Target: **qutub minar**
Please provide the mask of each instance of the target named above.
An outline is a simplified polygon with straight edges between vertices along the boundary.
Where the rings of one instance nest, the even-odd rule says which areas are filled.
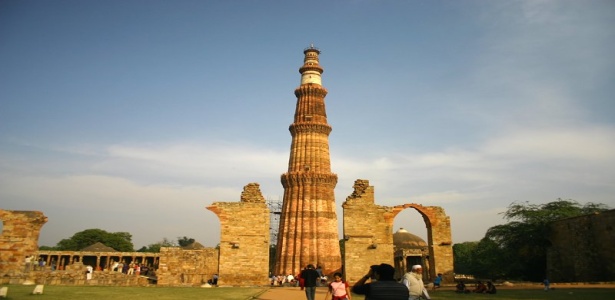
[[[319,63],[319,50],[312,45],[304,50],[304,65],[298,70],[301,74],[301,84],[294,92],[297,98],[294,121],[289,128],[292,138],[288,168],[287,172],[281,175],[281,182],[284,188],[283,205],[280,221],[274,274],[298,274],[308,263],[321,266],[325,274],[341,269],[342,265],[339,242],[338,225],[334,192],[337,182],[337,175],[331,172],[330,156],[328,138],[332,128],[327,122],[327,118],[324,101],[327,91],[322,85],[321,77],[323,70]]]

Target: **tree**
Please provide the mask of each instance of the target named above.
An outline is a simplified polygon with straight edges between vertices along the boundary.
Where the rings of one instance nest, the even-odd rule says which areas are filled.
[[[477,244],[471,255],[471,269],[473,274],[479,278],[489,279],[494,280],[502,278],[506,278],[508,268],[515,265],[515,260],[509,257],[509,253],[502,251],[497,243],[487,238],[482,238]]]
[[[472,262],[472,255],[476,248],[477,248],[478,242],[465,242],[461,243],[453,244],[454,268],[455,272],[459,274],[475,274]]]
[[[194,243],[195,241],[195,239],[184,236],[185,237],[178,237],[178,243],[180,247],[185,247],[190,245]]]
[[[138,252],[146,252],[159,253],[162,246],[163,247],[174,247],[178,245],[174,243],[170,240],[165,237],[163,240],[153,244],[148,245],[147,247],[143,247],[138,250]]]
[[[47,246],[43,245],[39,247],[39,250],[44,251],[53,251],[58,249],[55,247]]]
[[[481,240],[483,253],[474,253],[484,262],[477,271],[476,275],[499,275],[514,279],[540,281],[546,275],[546,252],[550,244],[549,239],[549,223],[558,220],[608,210],[607,206],[603,204],[588,203],[582,206],[574,200],[557,199],[557,200],[546,204],[512,203],[503,214],[505,218],[509,223],[492,227],[487,230],[485,237]]]
[[[110,233],[104,230],[98,229],[88,229],[83,231],[76,233],[70,238],[61,240],[55,247],[58,250],[80,251],[82,249],[99,242],[118,251],[129,252],[135,251],[131,240],[132,238],[131,233],[123,232]]]

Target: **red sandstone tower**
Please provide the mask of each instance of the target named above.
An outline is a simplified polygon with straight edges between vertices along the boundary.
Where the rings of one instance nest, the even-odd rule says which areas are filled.
[[[292,138],[288,172],[281,175],[281,181],[284,188],[283,206],[280,221],[275,270],[275,274],[297,274],[308,264],[320,265],[325,273],[329,273],[342,267],[339,243],[338,224],[336,212],[334,190],[337,183],[337,175],[331,172],[328,137],[332,129],[327,120],[324,99],[328,91],[321,85],[321,75],[324,69],[318,64],[320,51],[312,46],[304,50],[304,65],[298,70],[301,74],[301,85],[294,91],[297,99],[294,121],[289,128]]]

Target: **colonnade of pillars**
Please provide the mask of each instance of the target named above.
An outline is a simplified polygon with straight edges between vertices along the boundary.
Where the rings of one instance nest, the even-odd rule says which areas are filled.
[[[86,252],[70,253],[54,251],[39,251],[35,257],[31,262],[34,268],[37,269],[41,267],[41,261],[44,261],[44,268],[54,270],[64,270],[66,266],[71,265],[77,262],[81,262],[85,265],[91,265],[96,270],[110,270],[114,262],[118,262],[126,264],[134,263],[144,265],[150,267],[157,268],[159,261],[159,256],[155,253],[145,253],[137,255],[133,252],[127,253],[88,253]]]

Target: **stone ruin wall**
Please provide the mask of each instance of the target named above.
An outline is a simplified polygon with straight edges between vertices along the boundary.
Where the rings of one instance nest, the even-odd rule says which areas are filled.
[[[383,263],[394,265],[394,258],[393,254],[394,250],[392,229],[394,216],[392,208],[374,204],[374,189],[367,180],[356,180],[354,186],[354,192],[348,197],[342,206],[344,210],[343,217],[344,259],[344,268],[346,280],[352,284],[362,278],[368,272],[370,265],[377,265]]]
[[[63,285],[128,286],[146,286],[156,283],[161,286],[200,286],[215,275],[218,271],[218,250],[214,248],[206,248],[194,250],[186,250],[179,247],[162,247],[160,253],[134,252],[101,252],[79,251],[41,251],[35,252],[34,256],[43,258],[47,262],[50,257],[66,259],[66,264],[59,264],[57,270],[52,270],[49,262],[42,268],[33,265],[29,270],[25,270],[24,262],[20,261],[18,272],[0,273],[0,284],[21,284],[29,282],[36,284]],[[154,272],[156,277],[150,275],[146,276],[127,275],[121,272],[110,270],[109,261],[145,261],[149,266],[156,265],[160,266]],[[96,265],[95,261],[101,261],[101,257],[104,264],[103,269],[97,268],[93,272],[91,280],[85,280],[86,265]]]
[[[38,241],[41,228],[47,222],[47,218],[41,211],[18,211],[4,210],[0,209],[0,218],[3,223],[3,229],[0,238],[0,275],[6,275],[11,276],[17,274],[21,274],[24,270],[25,257],[34,255],[38,250]]]
[[[342,206],[344,210],[343,216],[344,224],[344,259],[346,279],[353,284],[368,272],[369,267],[376,264],[387,263],[394,266],[393,222],[396,215],[406,208],[416,209],[422,215],[428,230],[429,259],[430,265],[425,267],[430,271],[426,280],[431,280],[439,273],[443,273],[444,282],[454,282],[452,239],[450,225],[450,219],[441,207],[430,206],[426,207],[416,204],[408,204],[392,207],[376,205],[374,197],[374,188],[369,185],[369,181],[360,179],[355,181],[353,193],[346,200]]]
[[[78,251],[40,251],[35,254],[36,257],[63,257],[70,261],[53,271],[48,263],[43,269],[37,267],[27,272],[23,272],[11,277],[7,276],[3,278],[4,283],[17,284],[25,282],[33,282],[37,284],[64,285],[130,286],[146,286],[156,283],[161,286],[200,286],[218,272],[218,250],[214,248],[206,248],[194,250],[186,250],[179,247],[162,247],[159,253],[137,252],[100,252]],[[127,275],[121,272],[110,270],[110,261],[123,261],[128,262],[133,261],[144,262],[152,268],[155,275],[148,274],[148,276]],[[100,261],[101,257],[106,259],[103,268],[95,268],[90,281],[85,279],[86,265],[96,266],[95,261]]]
[[[27,283],[57,285],[143,286],[154,283],[153,279],[143,276],[129,275],[119,272],[115,272],[108,269],[110,260],[124,261],[148,261],[150,265],[159,264],[161,268],[157,272],[159,285],[172,286],[198,286],[212,278],[213,274],[218,273],[218,250],[214,248],[207,248],[195,250],[185,250],[178,247],[163,247],[160,253],[130,252],[53,251],[38,251],[38,242],[40,230],[47,220],[41,211],[20,211],[0,210],[0,218],[3,222],[3,229],[0,238],[0,284],[20,284]],[[86,264],[94,266],[97,262],[104,262],[101,271],[98,267],[94,272],[91,280],[86,280],[85,276]],[[25,256],[34,256],[30,267],[26,269]],[[36,267],[38,258],[43,258],[47,264],[42,268]],[[49,262],[53,257],[58,264],[56,270],[52,270]]]
[[[123,286],[146,285],[153,283],[152,279],[144,276],[134,276],[108,270],[95,270],[91,280],[85,280],[86,267],[82,262],[84,258],[96,261],[101,257],[130,258],[148,256],[155,256],[154,261],[159,260],[157,284],[163,286],[199,286],[211,279],[217,272],[220,276],[219,284],[236,286],[257,285],[266,285],[268,281],[269,255],[269,210],[257,184],[249,184],[244,189],[239,203],[215,203],[207,208],[217,214],[220,219],[222,231],[220,249],[208,248],[193,250],[187,250],[176,247],[162,247],[160,253],[122,252],[41,251],[38,250],[38,241],[41,227],[47,222],[47,218],[39,211],[16,211],[0,210],[0,217],[3,222],[3,230],[0,239],[0,277],[3,284],[20,284],[26,282],[41,284],[76,285],[102,285]],[[67,262],[55,271],[48,265],[42,269],[25,270],[25,256],[34,256],[33,266],[41,255],[47,259],[51,256],[66,258]]]
[[[157,284],[160,286],[200,286],[204,284],[209,280],[212,279],[214,274],[218,274],[218,249],[213,248],[209,248],[193,250],[186,250],[179,247],[162,247],[160,251],[160,261],[157,272]]]
[[[219,286],[238,286],[267,285],[269,281],[269,254],[270,222],[269,209],[257,183],[250,183],[244,187],[241,197],[240,202],[216,202],[207,208],[218,216],[221,228],[219,264]]]
[[[615,247],[615,209],[604,212],[565,219],[551,223],[551,233],[550,240],[552,244],[547,253],[547,275],[552,282],[596,282],[615,281],[615,256],[612,251]]]
[[[68,265],[62,270],[56,270],[52,271],[48,265],[43,270],[37,269],[10,276],[3,276],[0,280],[0,284],[35,284],[58,285],[74,285],[111,286],[145,286],[152,283],[148,278],[142,276],[128,275],[118,272],[113,272],[109,270],[98,271],[94,271],[91,280],[87,280],[85,275],[86,267],[82,262],[77,261]],[[79,252],[71,252],[76,255],[82,254]]]

